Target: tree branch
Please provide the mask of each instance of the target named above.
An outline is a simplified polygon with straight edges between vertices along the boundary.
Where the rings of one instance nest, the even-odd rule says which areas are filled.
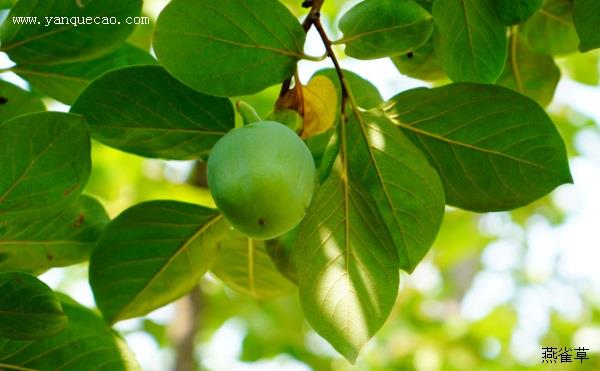
[[[200,328],[200,314],[202,302],[200,287],[196,286],[190,293],[179,300],[176,304],[176,316],[174,320],[170,325],[170,332],[174,345],[176,356],[174,371],[195,371],[199,369],[199,363],[196,357],[195,350],[195,341],[196,335]]]

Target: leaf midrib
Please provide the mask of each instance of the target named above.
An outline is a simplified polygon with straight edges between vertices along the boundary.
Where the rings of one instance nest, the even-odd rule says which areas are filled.
[[[443,142],[450,145],[454,145],[470,149],[476,151],[478,151],[501,157],[520,163],[535,167],[541,170],[550,172],[559,175],[561,175],[552,169],[544,167],[539,164],[523,159],[516,157],[497,151],[480,147],[466,143],[457,141],[437,134],[422,130],[402,122],[397,119],[390,117],[391,120],[398,126],[414,133],[414,134],[421,135]]]
[[[344,44],[366,36],[379,33],[392,31],[397,29],[401,29],[410,27],[419,23],[427,23],[433,18],[430,17],[422,19],[406,24],[404,24],[387,27],[355,34],[349,37],[344,37],[331,43],[335,44]]]
[[[191,243],[195,241],[201,234],[205,232],[223,218],[222,214],[218,214],[210,219],[191,235],[184,244],[175,251],[160,268],[133,297],[129,300],[127,304],[118,311],[110,318],[109,322],[114,323],[118,321],[121,314],[125,312],[130,306],[133,303],[158,279],[177,257],[179,257],[181,253],[186,252]]]
[[[299,59],[306,57],[303,54],[264,45],[243,43],[230,40],[206,34],[197,33],[193,32],[173,31],[167,30],[161,30],[162,33],[170,33],[203,38],[243,48],[249,48],[270,51],[282,55]]]

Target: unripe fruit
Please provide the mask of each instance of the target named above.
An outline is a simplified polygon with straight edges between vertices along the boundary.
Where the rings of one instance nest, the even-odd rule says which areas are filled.
[[[260,121],[231,131],[217,142],[211,151],[208,163],[208,184],[215,203],[228,221],[241,232],[255,239],[268,239],[277,237],[289,231],[301,221],[311,201],[316,181],[316,171],[311,153],[302,140],[289,128],[279,123],[271,121]]]

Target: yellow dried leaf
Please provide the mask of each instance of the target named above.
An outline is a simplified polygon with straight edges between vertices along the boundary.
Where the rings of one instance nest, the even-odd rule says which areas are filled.
[[[304,138],[308,138],[324,132],[333,126],[336,118],[337,106],[337,93],[333,82],[324,76],[315,76],[307,85],[303,87],[304,109],[304,127],[301,136]]]

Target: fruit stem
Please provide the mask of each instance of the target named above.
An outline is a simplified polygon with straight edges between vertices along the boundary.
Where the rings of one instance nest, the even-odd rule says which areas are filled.
[[[247,103],[239,100],[236,104],[237,111],[241,116],[243,120],[244,125],[248,125],[252,123],[262,121],[262,120],[256,111],[251,105]]]

